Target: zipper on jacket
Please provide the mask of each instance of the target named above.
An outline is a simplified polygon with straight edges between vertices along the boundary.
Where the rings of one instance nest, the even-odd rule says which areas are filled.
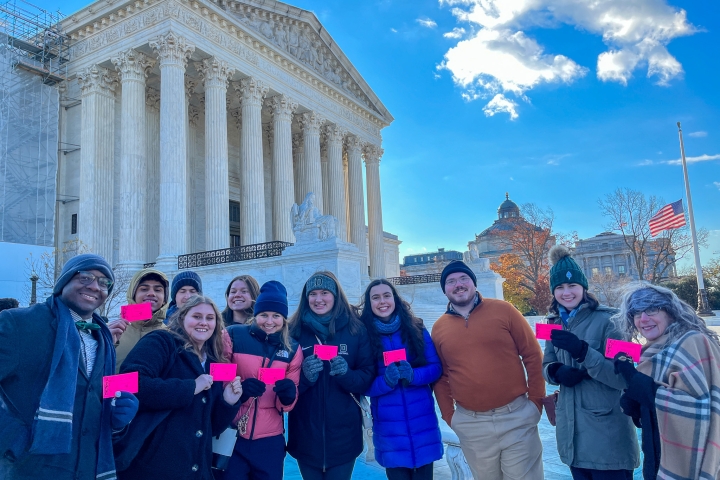
[[[410,444],[410,449],[412,460],[413,468],[416,465],[415,452],[413,440],[413,437],[410,430],[409,416],[407,407],[407,403],[405,393],[405,386],[400,384],[400,388],[405,416],[405,421],[408,432],[408,437]]]
[[[328,375],[325,375],[324,368],[322,373],[323,375],[324,399],[322,404],[323,406],[322,418],[323,418],[322,424],[323,440],[323,473],[327,472],[326,471],[326,414],[327,408],[328,386]]]
[[[256,424],[258,410],[259,398],[261,397],[256,397],[253,408],[254,408],[254,412],[252,425],[250,437],[249,435],[248,439],[253,441],[254,432]],[[266,356],[266,350],[267,349],[263,348],[263,355],[261,363],[261,368],[264,368],[265,364]]]

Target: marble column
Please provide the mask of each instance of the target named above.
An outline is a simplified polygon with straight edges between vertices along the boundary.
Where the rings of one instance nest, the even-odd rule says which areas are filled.
[[[273,142],[272,181],[273,201],[273,239],[278,241],[295,242],[290,216],[291,209],[295,199],[293,173],[292,140],[291,125],[293,112],[297,109],[298,104],[285,95],[278,95],[270,98],[270,105],[272,109],[274,137]]]
[[[168,271],[177,270],[177,256],[187,253],[187,138],[187,112],[185,98],[184,74],[187,62],[195,47],[184,38],[171,31],[152,40],[149,44],[158,54],[161,75],[160,134],[160,223],[159,227],[160,251],[157,261],[158,268]]]
[[[299,205],[303,202],[303,192],[301,191],[300,172],[301,165],[304,161],[304,152],[303,133],[297,133],[292,135],[293,166],[293,170],[295,203]]]
[[[145,198],[146,192],[145,177],[137,173],[147,171],[146,144],[145,140],[146,122],[145,89],[147,75],[156,62],[143,54],[132,49],[129,49],[112,58],[112,62],[120,73],[122,93],[121,100],[121,126],[120,193],[119,263],[132,271],[140,270],[147,257],[145,250],[146,203]]]
[[[268,92],[268,88],[262,81],[249,77],[242,80],[239,85],[234,85],[241,99],[242,122],[241,133],[241,190],[240,194],[241,236],[241,245],[248,245],[266,242],[264,183],[261,112],[263,99]]]
[[[206,250],[217,250],[229,247],[230,236],[229,217],[229,182],[226,95],[229,78],[234,74],[235,70],[225,61],[212,57],[195,63],[196,69],[199,73],[204,84],[205,94],[205,177],[206,193],[205,214]]]
[[[364,149],[366,169],[367,193],[368,215],[369,254],[370,268],[370,278],[385,278],[385,260],[382,215],[381,195],[379,169],[380,158],[384,152],[378,145],[367,144]]]
[[[77,78],[81,89],[82,103],[81,147],[79,189],[78,226],[78,238],[86,249],[103,257],[112,265],[113,259],[113,234],[114,135],[115,101],[116,78],[109,70],[94,64],[78,73]]]
[[[349,215],[350,235],[349,240],[356,245],[360,252],[366,253],[366,242],[365,207],[362,168],[362,143],[358,137],[352,135],[347,137],[348,169]]]
[[[314,204],[323,215],[325,212],[323,202],[323,191],[320,144],[320,128],[327,120],[314,112],[309,112],[303,114],[300,120],[303,131],[303,156],[299,171],[299,178],[301,198],[303,199],[310,192],[314,193],[315,200]]]
[[[329,201],[328,197],[329,189],[328,157],[328,150],[327,137],[324,128],[321,128],[320,137],[321,166],[322,182],[322,195],[323,199],[322,203],[324,206],[324,213],[328,214],[330,210],[329,207]]]
[[[150,232],[157,232],[160,219],[159,198],[159,180],[160,176],[159,155],[159,142],[160,122],[159,118],[160,100],[160,94],[158,90],[148,87],[145,98],[147,107],[146,120],[146,150],[147,168],[145,173],[146,203],[146,224],[145,228],[146,234],[146,262],[156,258],[159,254],[159,239],[157,234],[150,234]]]
[[[198,131],[200,123],[200,109],[194,105],[188,104],[188,150],[187,154],[188,160],[187,165],[188,187],[188,243],[187,247],[189,252],[205,251],[205,218],[199,214],[205,210],[204,196],[205,186],[204,151],[198,145]]]
[[[186,153],[186,196],[187,200],[186,217],[186,245],[187,253],[196,252],[194,237],[194,233],[198,227],[198,222],[197,213],[193,206],[193,199],[196,189],[197,176],[194,171],[195,160],[196,158],[194,145],[196,140],[195,136],[196,130],[192,124],[190,117],[190,101],[199,82],[195,78],[185,75],[185,106],[188,117],[186,124],[186,138],[187,142]]]
[[[338,219],[338,237],[343,241],[347,241],[347,220],[344,173],[343,162],[343,139],[347,132],[337,125],[327,125],[325,129],[328,149],[328,180],[327,184],[328,188],[326,212]]]

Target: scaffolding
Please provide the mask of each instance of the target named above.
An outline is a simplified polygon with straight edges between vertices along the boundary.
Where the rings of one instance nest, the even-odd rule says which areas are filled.
[[[56,85],[67,78],[68,38],[60,28],[61,14],[46,11],[22,0],[13,0],[0,5],[0,241],[52,247],[54,240],[55,201],[58,158],[59,96]]]

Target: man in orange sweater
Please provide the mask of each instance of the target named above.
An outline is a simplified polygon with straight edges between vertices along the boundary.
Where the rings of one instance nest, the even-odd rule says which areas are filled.
[[[511,304],[501,300],[483,299],[476,290],[476,276],[464,262],[456,261],[447,265],[441,274],[441,286],[449,301],[447,312],[439,318],[432,328],[432,338],[442,363],[443,374],[434,386],[434,392],[443,418],[457,434],[464,454],[475,479],[500,480],[543,480],[542,448],[537,425],[540,418],[545,387],[542,372],[542,351],[528,322]]]

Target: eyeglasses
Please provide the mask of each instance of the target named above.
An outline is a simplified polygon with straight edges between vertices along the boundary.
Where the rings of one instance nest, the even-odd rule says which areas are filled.
[[[451,287],[455,286],[457,284],[467,284],[471,282],[471,278],[470,277],[465,275],[460,277],[456,279],[451,279],[446,281],[446,285],[450,286]]]
[[[96,279],[99,288],[104,291],[108,291],[113,284],[113,281],[106,277],[98,277],[93,274],[89,272],[83,271],[78,271],[76,275],[77,280],[83,285],[87,286],[92,284]]]
[[[646,309],[642,311],[635,311],[633,314],[633,318],[638,321],[641,317],[644,312],[646,316],[652,317],[656,316],[661,310],[661,308],[653,307]]]

